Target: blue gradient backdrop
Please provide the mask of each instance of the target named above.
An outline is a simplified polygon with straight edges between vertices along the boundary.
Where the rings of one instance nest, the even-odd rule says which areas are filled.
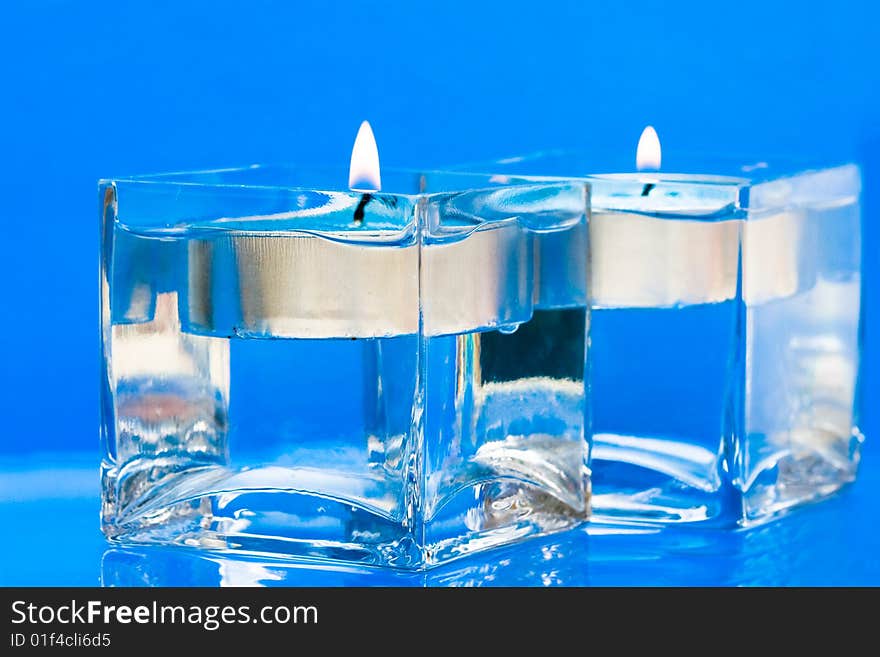
[[[96,181],[100,176],[277,161],[347,163],[356,127],[366,117],[373,123],[385,166],[433,166],[563,146],[631,149],[645,123],[655,124],[666,149],[709,153],[854,158],[865,167],[865,257],[867,329],[864,357],[864,426],[869,437],[864,464],[876,474],[880,439],[876,434],[878,263],[880,188],[880,59],[877,35],[880,5],[867,0],[828,2],[555,2],[329,2],[130,1],[10,0],[0,8],[0,322],[0,458],[63,450],[97,453],[97,378],[98,374]]]

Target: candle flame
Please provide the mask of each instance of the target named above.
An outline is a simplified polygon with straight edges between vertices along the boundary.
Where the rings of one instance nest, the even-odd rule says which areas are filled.
[[[360,126],[353,146],[350,165],[349,182],[349,188],[355,191],[368,192],[380,191],[381,187],[379,156],[377,144],[370,123],[365,120]]]
[[[643,131],[639,140],[637,149],[636,162],[637,170],[641,171],[646,170],[659,170],[661,165],[661,147],[658,135],[655,129],[649,125]]]

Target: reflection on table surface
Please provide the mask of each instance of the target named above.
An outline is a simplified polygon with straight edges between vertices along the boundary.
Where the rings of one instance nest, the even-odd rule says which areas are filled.
[[[588,525],[569,532],[461,559],[421,574],[366,567],[320,564],[197,551],[190,548],[109,546],[97,530],[98,492],[94,465],[88,459],[41,460],[41,465],[0,463],[0,517],[4,521],[0,544],[0,585],[209,586],[440,586],[807,585],[880,584],[880,530],[875,496],[880,489],[880,477],[869,452],[858,482],[829,500],[799,510],[775,522],[746,531],[729,532],[710,529]]]

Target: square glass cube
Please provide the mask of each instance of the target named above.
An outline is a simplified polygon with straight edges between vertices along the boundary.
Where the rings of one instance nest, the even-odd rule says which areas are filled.
[[[708,521],[721,525],[747,525],[771,518],[788,508],[827,495],[855,478],[862,438],[858,425],[861,284],[860,235],[860,173],[856,165],[773,167],[762,161],[746,166],[671,159],[665,170],[712,172],[712,176],[659,173],[604,174],[581,153],[557,152],[505,160],[490,166],[470,166],[468,170],[491,171],[499,183],[582,179],[591,181],[589,289],[591,316],[588,388],[590,392],[593,490],[593,513],[595,518],[677,522]],[[632,170],[632,164],[620,161],[618,171]]]
[[[345,179],[345,172],[310,170],[308,189],[299,171],[285,166],[103,180],[100,187],[102,226],[101,283],[103,347],[102,415],[103,461],[102,529],[110,539],[124,543],[154,543],[420,568],[478,550],[574,526],[587,516],[589,498],[584,389],[587,185],[577,182],[470,189],[474,177],[383,172],[385,187],[410,193],[330,191]],[[579,279],[559,291],[552,279],[571,272]],[[575,254],[573,264],[555,260],[562,248]]]

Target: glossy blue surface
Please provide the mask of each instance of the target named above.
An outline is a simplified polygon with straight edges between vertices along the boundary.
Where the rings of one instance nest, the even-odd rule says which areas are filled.
[[[184,548],[120,548],[107,545],[97,528],[97,488],[94,465],[85,458],[69,457],[64,463],[48,461],[42,470],[7,461],[0,476],[0,515],[4,520],[4,539],[0,547],[0,585],[211,586],[379,586],[461,586],[780,585],[880,585],[880,537],[872,521],[876,516],[876,498],[880,488],[878,449],[868,449],[859,481],[828,500],[798,510],[777,521],[746,531],[732,532],[704,529],[639,529],[588,525],[573,531],[457,561],[421,575],[373,568],[337,567],[206,554]]]
[[[221,564],[176,554],[108,551],[97,530],[98,374],[96,180],[103,176],[280,161],[346,164],[359,121],[371,119],[386,166],[432,167],[557,147],[632,150],[644,124],[655,124],[667,153],[687,151],[738,158],[786,156],[816,160],[852,158],[864,165],[866,319],[862,425],[868,437],[861,479],[839,496],[750,533],[716,534],[700,531],[588,536],[581,531],[431,574],[430,583],[485,581],[504,583],[829,583],[879,583],[880,447],[876,446],[878,309],[880,170],[880,80],[875,37],[880,5],[863,0],[832,3],[744,0],[733,6],[693,1],[676,3],[474,2],[455,0],[426,7],[403,3],[248,2],[80,2],[73,0],[35,0],[4,5],[0,22],[0,320],[4,329],[0,376],[0,584],[95,584],[104,581],[187,583],[187,577],[218,584]],[[296,583],[389,583],[407,580],[386,574],[222,564],[230,580]]]

